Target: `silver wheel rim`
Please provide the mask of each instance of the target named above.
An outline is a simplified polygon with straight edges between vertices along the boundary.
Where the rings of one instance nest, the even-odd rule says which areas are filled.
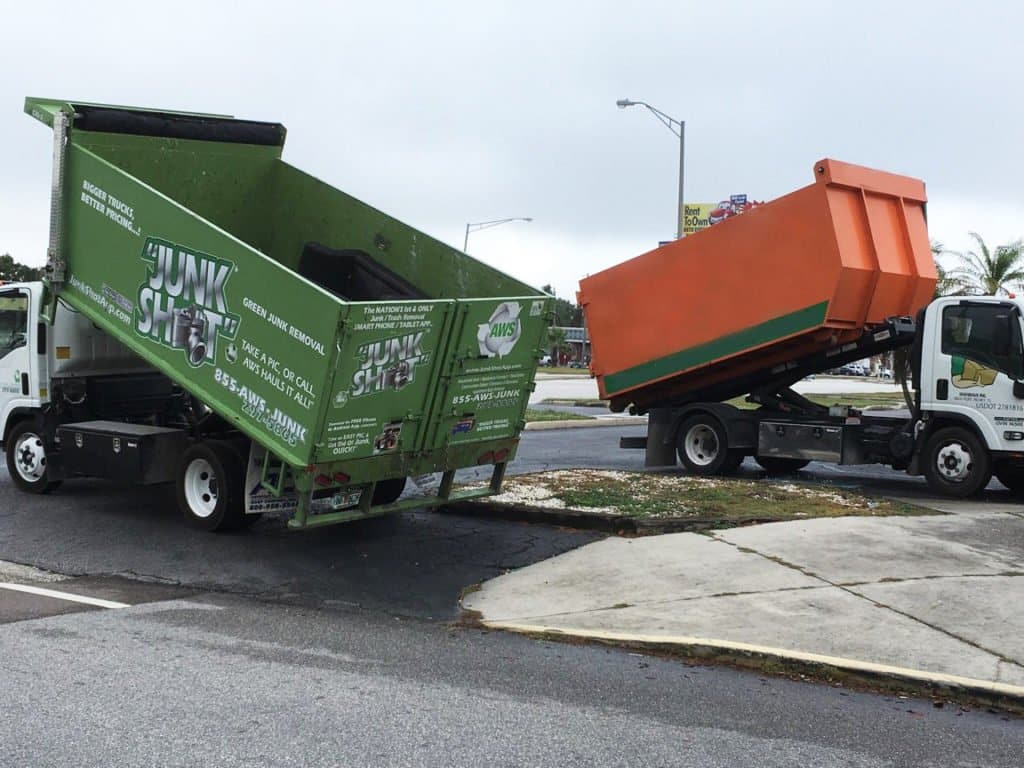
[[[719,444],[717,436],[714,430],[706,424],[696,424],[687,431],[684,442],[686,456],[689,462],[697,466],[706,467],[713,463],[719,454]]]
[[[960,483],[965,481],[971,474],[973,467],[971,455],[967,447],[958,442],[951,442],[940,447],[936,459],[936,468],[940,476],[945,480],[952,483]]]
[[[199,518],[204,519],[210,517],[215,511],[218,498],[218,482],[212,466],[206,459],[198,458],[189,463],[184,476],[184,489],[186,501],[192,514]]]
[[[17,439],[14,448],[15,468],[20,478],[25,481],[31,483],[38,482],[43,479],[46,469],[46,461],[45,448],[42,440],[36,433],[26,432]]]

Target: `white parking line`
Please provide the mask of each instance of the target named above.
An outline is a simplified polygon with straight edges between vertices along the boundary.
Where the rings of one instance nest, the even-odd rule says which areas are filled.
[[[14,583],[0,582],[0,589],[4,589],[47,597],[105,608],[112,609],[132,607],[128,604],[84,596],[71,593]]]

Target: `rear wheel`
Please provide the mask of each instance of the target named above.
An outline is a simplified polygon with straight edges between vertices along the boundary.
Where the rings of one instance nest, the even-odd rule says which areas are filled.
[[[934,490],[945,495],[962,498],[975,494],[987,485],[992,475],[991,461],[987,450],[974,433],[964,427],[954,426],[937,430],[927,441],[923,454],[923,470],[930,487]]]
[[[194,444],[186,450],[179,465],[177,488],[178,504],[187,522],[194,527],[209,531],[229,530],[241,526],[244,521],[244,466],[235,450],[221,442],[209,441]]]
[[[733,470],[742,462],[743,456],[734,451],[729,451],[727,434],[724,427],[718,419],[709,414],[696,414],[683,421],[677,434],[677,453],[680,460],[689,472],[700,475],[716,475]]]
[[[728,452],[728,457],[719,473],[731,473],[736,471],[743,462],[746,457],[745,452],[741,450],[731,449]]]
[[[755,456],[756,462],[765,470],[770,474],[788,474],[793,473],[805,467],[809,464],[809,460],[789,458],[762,456]]]
[[[1024,494],[1024,468],[1020,467],[1000,466],[996,466],[994,473],[996,477],[1007,489],[1016,494]]]
[[[392,503],[398,500],[404,490],[406,483],[406,477],[397,478],[382,480],[377,482],[373,493],[372,502],[373,506],[388,504]]]
[[[49,480],[46,449],[42,430],[34,418],[17,423],[11,430],[6,441],[6,458],[8,471],[16,486],[22,491],[38,494],[46,494],[60,485],[60,481]]]

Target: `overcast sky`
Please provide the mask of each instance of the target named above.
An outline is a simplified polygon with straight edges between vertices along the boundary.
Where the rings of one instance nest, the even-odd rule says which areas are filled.
[[[971,247],[967,232],[976,229],[991,246],[1024,236],[1024,69],[1020,47],[1024,28],[1024,4],[1016,2],[871,2],[742,2],[535,2],[531,0],[454,2],[215,2],[65,2],[0,0],[0,248],[33,266],[45,262],[51,144],[45,128],[21,112],[25,95],[219,113],[282,122],[289,130],[284,159],[455,247],[461,247],[466,223],[509,217],[533,217],[469,236],[471,254],[536,286],[551,282],[560,296],[573,299],[579,278],[648,250],[674,234],[679,141],[643,108],[616,109],[616,99],[644,100],[686,123],[686,200],[712,202],[737,192],[769,200],[812,182],[812,163],[825,156],[923,178],[928,188],[930,235],[955,250]]]

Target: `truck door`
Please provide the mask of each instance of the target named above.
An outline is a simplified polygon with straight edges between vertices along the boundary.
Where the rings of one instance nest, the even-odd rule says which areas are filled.
[[[29,347],[29,292],[23,289],[0,289],[0,428],[4,425],[10,412],[17,406],[31,404],[30,393],[30,373],[31,351]]]
[[[934,388],[934,409],[967,415],[978,428],[991,450],[1019,450],[1022,446],[1020,436],[1024,435],[1024,400],[1014,396],[1014,382],[1024,378],[1024,351],[1019,310],[1012,304],[964,300],[958,303],[944,306],[941,311],[941,332],[937,341],[931,382],[926,383]]]

